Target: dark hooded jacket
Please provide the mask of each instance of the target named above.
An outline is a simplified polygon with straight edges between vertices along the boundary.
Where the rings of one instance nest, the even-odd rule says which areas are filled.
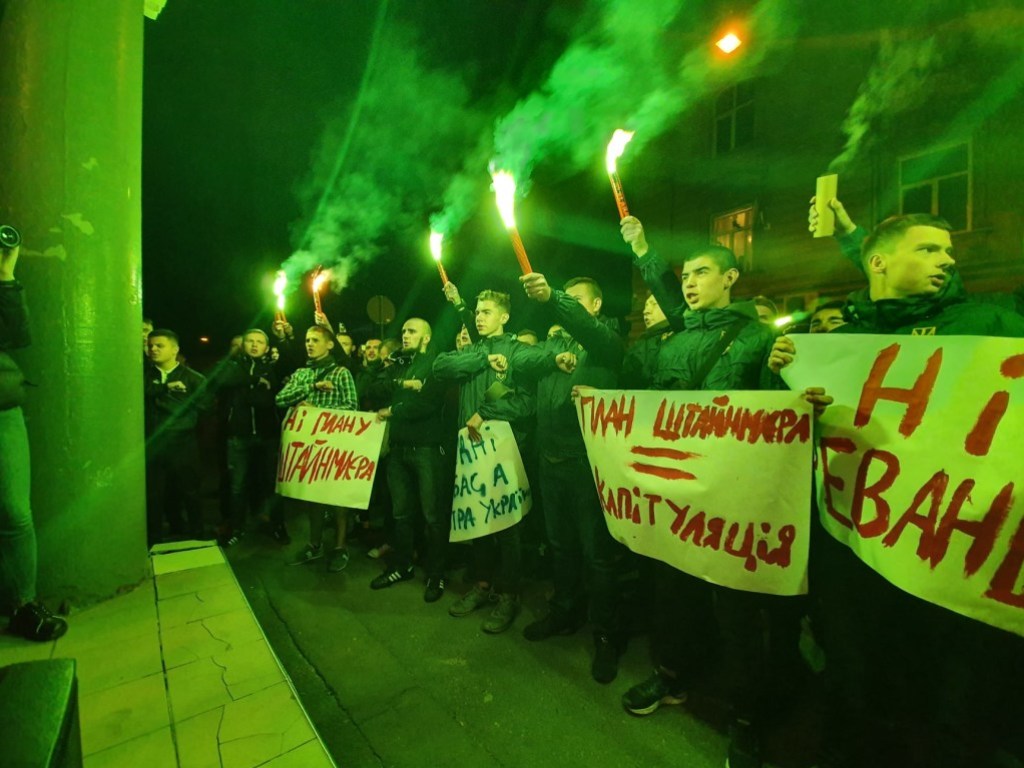
[[[587,456],[578,420],[576,408],[571,396],[573,386],[582,385],[603,389],[617,389],[624,352],[623,342],[610,322],[604,318],[591,316],[579,302],[561,290],[553,290],[551,298],[544,306],[550,313],[552,322],[563,326],[565,333],[560,333],[534,348],[530,355],[525,356],[521,366],[537,383],[537,441],[541,454],[550,458],[577,458]],[[555,357],[564,351],[576,354],[576,367],[570,375],[555,366]]]
[[[727,308],[687,311],[683,317],[685,329],[665,339],[660,348],[654,382],[654,389],[681,390],[728,390],[761,389],[765,362],[775,338],[772,329],[760,322],[753,301],[731,303]],[[719,356],[703,381],[696,381],[699,372],[726,332],[735,323],[741,324],[738,335]]]
[[[459,401],[459,424],[465,424],[476,412],[485,420],[503,420],[509,422],[520,441],[525,435],[528,418],[535,413],[535,398],[525,387],[525,380],[521,365],[524,357],[545,354],[517,340],[510,333],[498,336],[483,338],[460,351],[452,351],[439,354],[433,363],[433,373],[440,381],[456,381],[460,382]],[[502,375],[493,370],[487,360],[490,354],[504,355],[509,365],[507,373]]]
[[[445,387],[432,372],[435,355],[429,351],[398,355],[395,364],[388,370],[395,378],[394,396],[391,404],[390,433],[389,441],[393,445],[419,446],[440,445],[445,441],[444,409]],[[401,382],[412,379],[419,380],[423,384],[419,390],[406,389]]]
[[[1024,338],[1024,317],[1012,311],[990,303],[969,301],[962,282],[955,270],[938,295],[871,301],[868,289],[863,289],[851,294],[843,310],[848,323],[831,331],[835,333],[857,333],[909,335],[962,335]]]
[[[243,353],[224,362],[217,372],[215,386],[226,407],[227,434],[228,438],[252,438],[277,439],[280,435],[280,421],[275,402],[275,394],[281,388],[277,369],[268,356],[253,358]]]

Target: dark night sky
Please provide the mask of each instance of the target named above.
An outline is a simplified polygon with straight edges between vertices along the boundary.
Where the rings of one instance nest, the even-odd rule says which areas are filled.
[[[228,337],[255,323],[267,325],[271,304],[266,279],[292,250],[291,229],[304,215],[296,189],[309,172],[312,157],[328,117],[349,106],[358,91],[378,3],[323,0],[217,0],[171,0],[157,21],[146,21],[144,99],[144,309],[157,323],[180,331],[187,352],[200,334],[210,335],[214,349],[222,349]],[[427,51],[439,64],[463,74],[476,98],[486,102],[498,90],[516,97],[532,88],[561,51],[564,28],[573,21],[573,3],[562,3],[554,15],[542,0],[491,0],[483,2],[391,0],[387,20],[416,28]],[[430,315],[440,310],[439,281],[431,262],[418,253],[413,268],[408,267],[409,254],[393,254],[363,269],[342,294],[325,297],[325,311],[362,335],[369,331],[365,308],[370,296],[385,292],[400,307],[412,295],[410,310]],[[473,288],[492,276],[469,275],[465,258],[453,253],[449,268]],[[311,318],[311,308],[298,296],[288,306],[297,326]],[[508,278],[515,278],[515,261],[508,249]],[[462,241],[467,247],[477,224],[471,222]],[[485,226],[504,236],[497,221],[487,221]]]

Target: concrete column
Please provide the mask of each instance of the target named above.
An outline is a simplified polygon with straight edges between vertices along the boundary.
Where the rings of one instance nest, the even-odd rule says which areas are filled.
[[[20,228],[24,242],[16,276],[25,284],[34,345],[17,357],[29,379],[37,384],[25,409],[32,448],[33,505],[39,542],[39,593],[55,604],[66,598],[82,604],[111,594],[122,586],[138,582],[145,574],[144,450],[141,381],[141,145],[143,17],[141,0],[9,0],[0,3],[0,220]]]

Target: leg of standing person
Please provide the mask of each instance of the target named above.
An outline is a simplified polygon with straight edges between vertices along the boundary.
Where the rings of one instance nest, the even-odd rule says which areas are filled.
[[[30,484],[31,470],[28,437],[22,411],[19,407],[0,411],[0,496],[0,570],[2,591],[9,597],[12,614],[10,630],[28,639],[43,641],[56,639],[65,633],[67,625],[64,620],[52,614],[36,600],[37,556],[37,544],[30,502]]]

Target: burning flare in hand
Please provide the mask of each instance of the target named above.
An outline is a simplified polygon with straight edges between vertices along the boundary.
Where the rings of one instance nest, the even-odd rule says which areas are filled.
[[[447,285],[450,282],[442,264],[442,249],[444,237],[443,233],[431,230],[429,241],[431,254],[437,265],[443,285]]]
[[[607,147],[606,154],[606,166],[619,214],[620,220],[630,215],[617,169],[617,161],[623,154],[626,146],[634,136],[634,132],[617,129],[614,133]]]
[[[509,233],[518,262],[524,275],[529,274],[533,272],[516,226],[515,217],[515,201],[516,183],[512,174],[506,171],[492,171],[493,188],[498,209],[504,224]]]
[[[273,292],[276,298],[276,302],[275,321],[286,322],[286,318],[284,313],[285,305],[285,297],[284,292],[287,285],[287,275],[282,269],[277,272],[273,287]]]
[[[322,309],[320,293],[324,284],[330,277],[330,270],[325,271],[319,266],[314,274],[312,285],[312,290],[316,315],[322,314]]]

